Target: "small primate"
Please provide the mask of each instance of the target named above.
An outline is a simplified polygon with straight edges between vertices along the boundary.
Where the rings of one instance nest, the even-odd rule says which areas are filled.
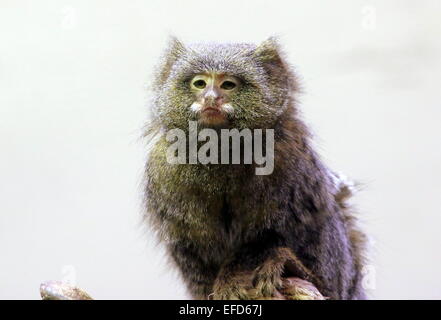
[[[145,216],[167,248],[170,257],[179,270],[191,295],[196,299],[302,299],[302,289],[313,287],[318,288],[317,296],[329,299],[365,299],[365,294],[362,287],[365,236],[358,228],[346,200],[351,194],[349,186],[343,183],[324,165],[311,145],[308,130],[298,115],[297,95],[299,86],[298,81],[281,50],[276,39],[271,38],[258,45],[245,43],[235,44],[201,44],[185,45],[173,37],[162,60],[153,83],[152,120],[147,131],[154,136],[145,171]],[[274,129],[274,167],[271,174],[257,175],[255,171],[257,164],[174,164],[167,161],[167,149],[173,143],[165,136],[170,129],[180,129],[188,133],[189,121],[197,121],[198,128],[227,129]]]

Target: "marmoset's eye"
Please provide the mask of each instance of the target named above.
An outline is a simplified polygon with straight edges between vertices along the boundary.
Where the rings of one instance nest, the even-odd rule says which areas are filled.
[[[221,85],[221,88],[227,90],[231,90],[235,88],[236,87],[236,83],[226,80],[228,81],[224,81]]]
[[[193,82],[193,86],[199,89],[204,89],[206,86],[206,82],[204,80],[198,79],[200,80],[197,80]]]

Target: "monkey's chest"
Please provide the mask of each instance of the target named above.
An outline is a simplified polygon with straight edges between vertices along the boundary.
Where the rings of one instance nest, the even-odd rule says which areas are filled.
[[[161,151],[157,158],[153,157],[149,165],[150,187],[151,191],[148,196],[155,198],[158,210],[151,210],[160,214],[164,230],[172,241],[181,239],[192,242],[196,245],[214,248],[218,244],[230,249],[247,237],[247,232],[254,229],[268,207],[269,201],[265,197],[267,190],[257,179],[253,169],[249,167],[222,165],[212,165],[208,166],[187,164],[177,165],[168,164]]]

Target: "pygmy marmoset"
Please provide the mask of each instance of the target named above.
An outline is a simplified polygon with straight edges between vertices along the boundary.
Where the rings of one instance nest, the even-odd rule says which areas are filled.
[[[170,258],[178,268],[192,296],[198,299],[244,299],[277,298],[283,290],[283,279],[295,277],[313,284],[324,297],[331,299],[364,299],[365,295],[361,284],[364,259],[364,234],[356,227],[356,221],[345,202],[350,193],[348,186],[338,183],[336,177],[321,161],[311,146],[309,132],[299,117],[297,107],[298,80],[275,39],[271,38],[258,45],[244,43],[236,44],[201,44],[185,45],[173,37],[157,71],[153,85],[152,118],[148,131],[154,142],[150,151],[145,172],[145,216],[167,248]],[[167,132],[177,128],[190,135],[189,122],[198,124],[197,131],[209,128],[219,132],[226,129],[273,130],[274,149],[266,154],[274,157],[270,174],[256,174],[257,162],[225,164],[215,161],[208,163],[169,163],[166,151],[174,142],[167,138]],[[189,142],[184,143],[186,161],[191,157]],[[295,295],[284,293],[284,299],[296,299]],[[242,159],[245,153],[242,145],[238,151]]]

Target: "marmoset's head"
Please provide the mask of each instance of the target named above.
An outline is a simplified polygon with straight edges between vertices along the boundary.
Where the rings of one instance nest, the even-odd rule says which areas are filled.
[[[168,129],[175,128],[188,128],[188,121],[197,121],[201,126],[208,127],[235,128],[272,128],[278,118],[292,101],[292,95],[296,89],[296,82],[292,72],[282,56],[276,39],[270,38],[258,46],[251,44],[205,44],[185,45],[175,38],[172,38],[161,65],[158,70],[154,87],[155,93],[155,112],[163,126]]]

